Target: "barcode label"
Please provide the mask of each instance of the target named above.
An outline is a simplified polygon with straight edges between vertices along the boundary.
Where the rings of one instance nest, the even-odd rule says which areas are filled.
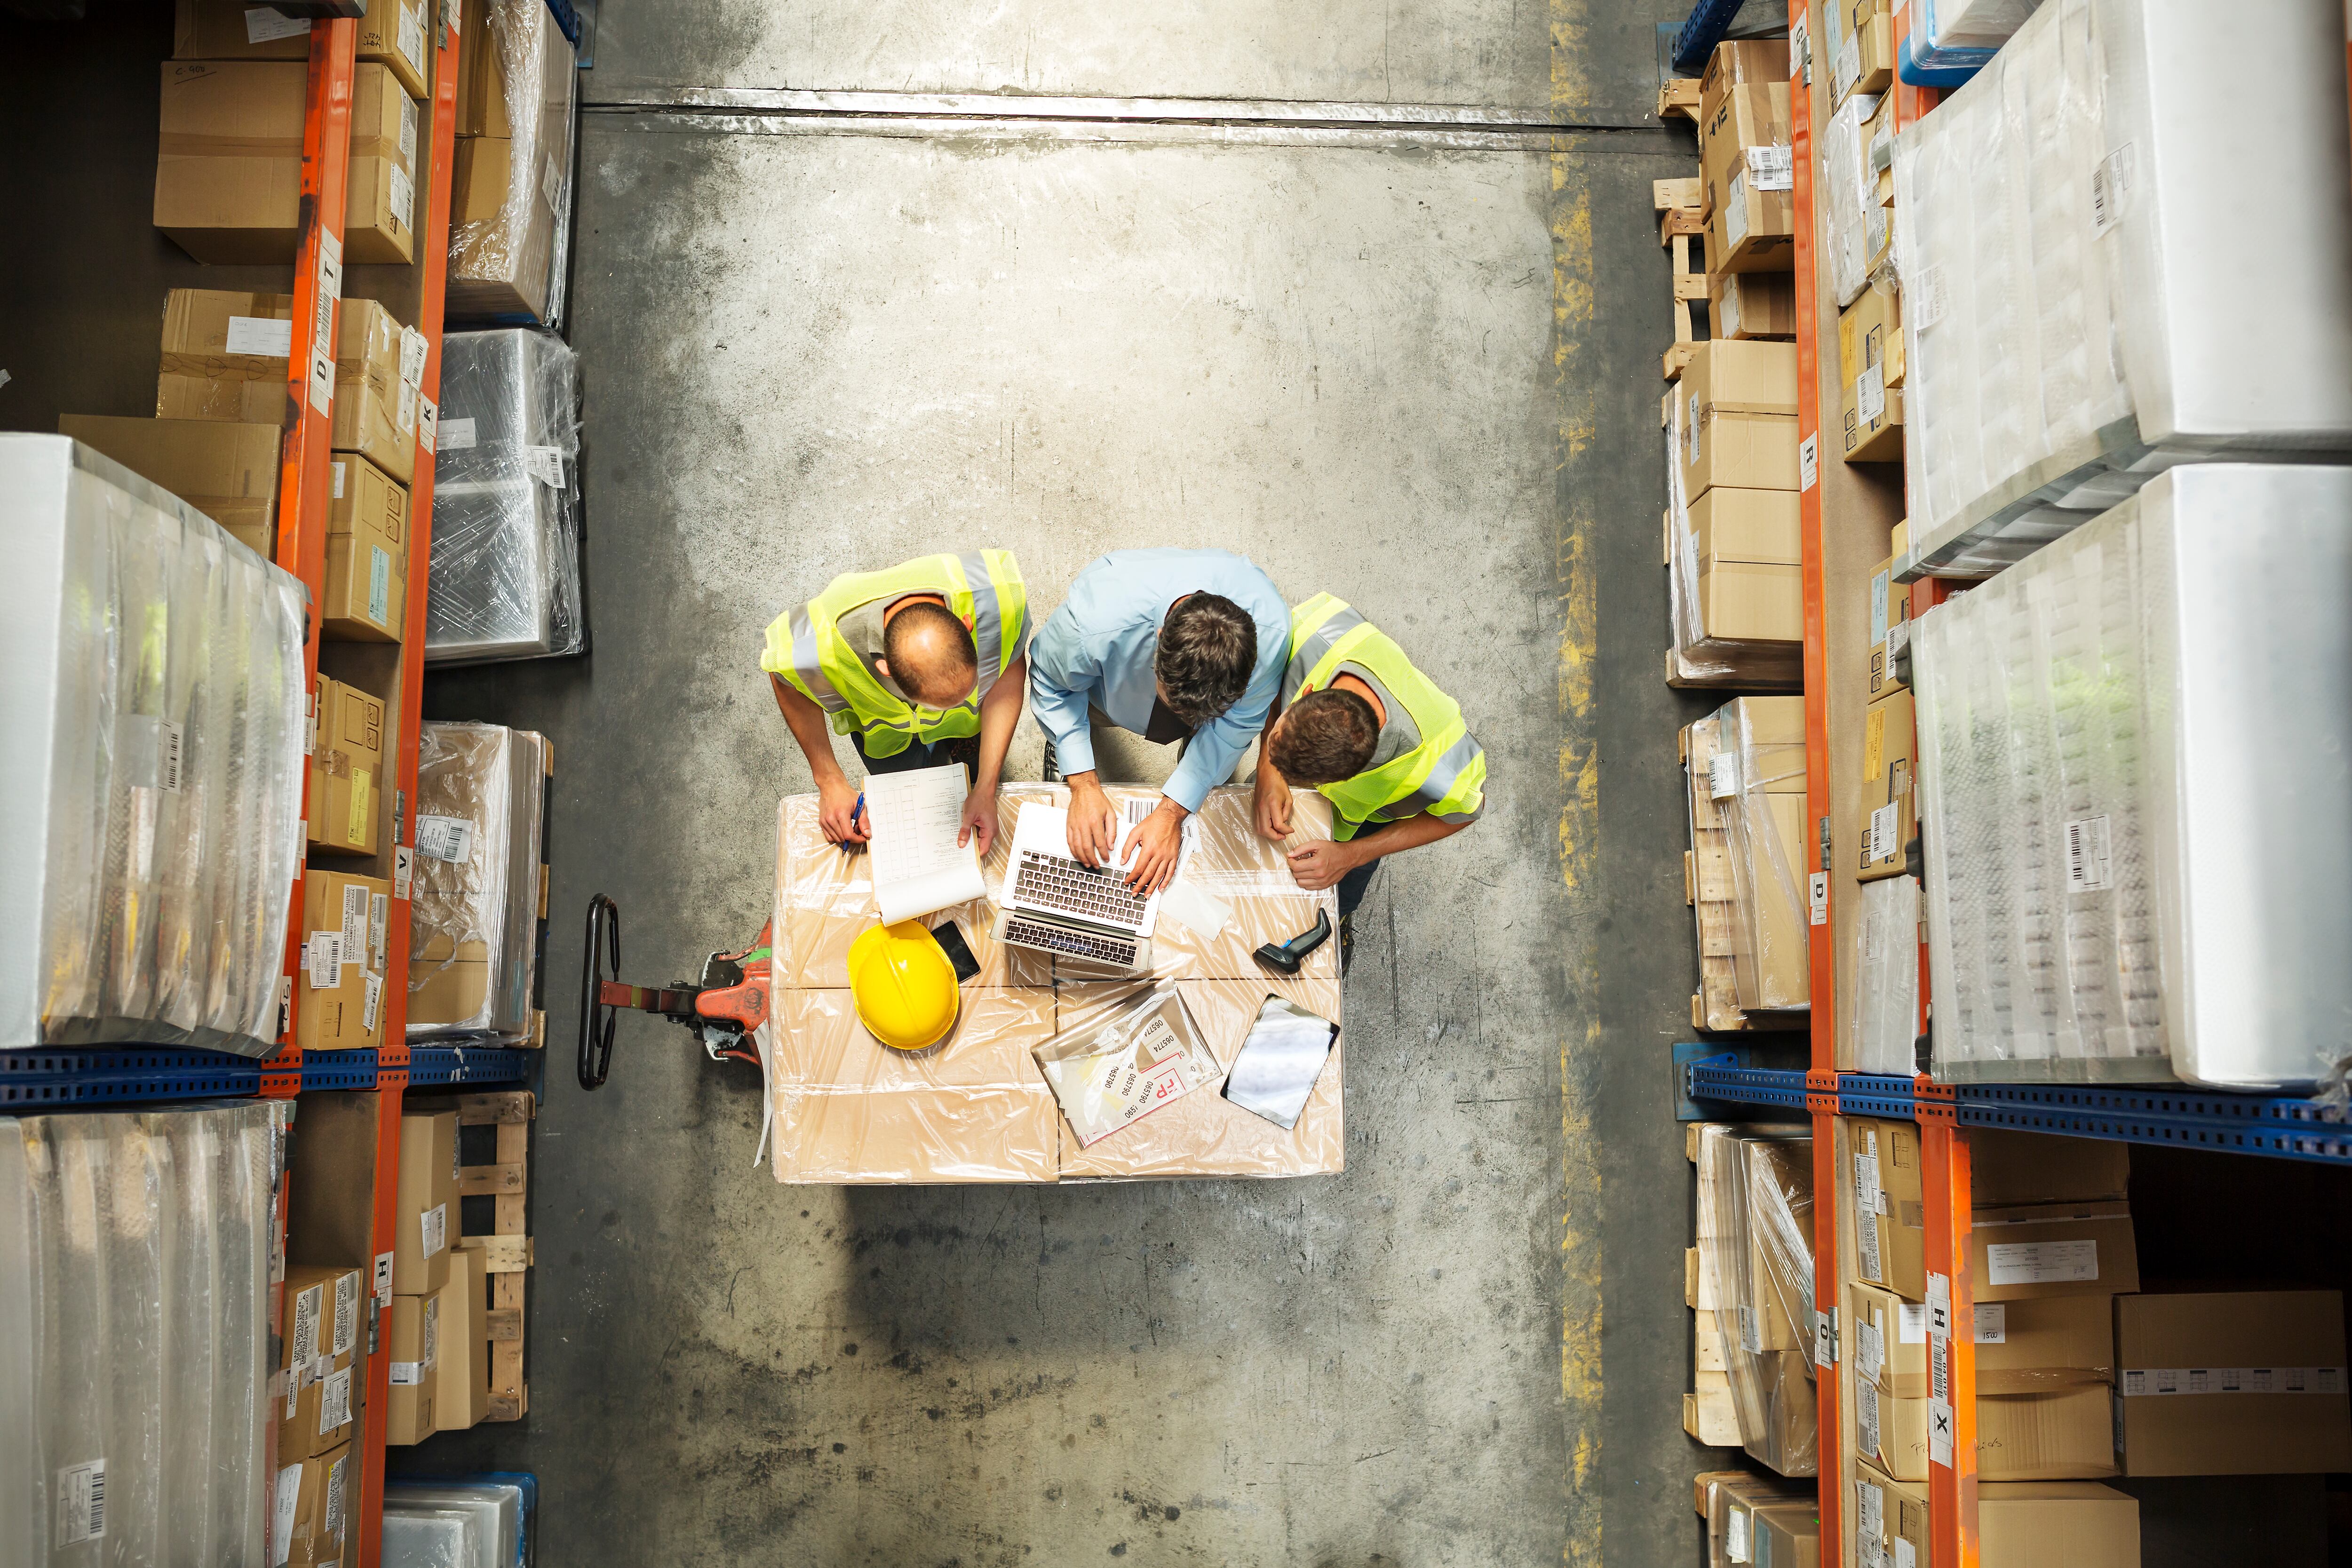
[[[1855,383],[1857,408],[1861,419],[1866,424],[1876,424],[1884,417],[1886,405],[1883,363],[1867,366],[1858,373]]]
[[[1880,1412],[1878,1388],[1873,1381],[1861,1381],[1856,1384],[1856,1417],[1858,1450],[1866,1457],[1876,1457],[1880,1447]]]
[[[275,1506],[268,1560],[274,1568],[282,1568],[290,1559],[291,1536],[297,1521],[301,1465],[298,1462],[281,1468],[276,1481]]]
[[[1856,1482],[1859,1529],[1865,1553],[1874,1561],[1884,1535],[1884,1494],[1882,1489],[1868,1480],[1858,1479]]]
[[[351,962],[359,962],[362,954],[368,949],[370,890],[353,882],[342,889],[341,929],[344,953]]]
[[[1899,831],[1898,805],[1895,802],[1873,809],[1870,819],[1868,859],[1874,864],[1889,860],[1900,855],[1901,847],[1896,841]]]
[[[2110,816],[2104,815],[2065,823],[2068,890],[2085,893],[2111,887]]]
[[[1905,302],[1906,310],[1916,310],[1913,319],[1916,331],[1924,332],[1943,321],[1948,306],[1948,288],[1944,268],[1939,264],[1923,268]]]
[[[420,1240],[422,1256],[428,1258],[443,1250],[446,1244],[446,1203],[425,1211],[420,1216]]]
[[[411,177],[398,163],[393,163],[389,170],[389,207],[391,216],[399,227],[413,230],[414,188]]]
[[[412,327],[403,327],[402,331],[400,379],[412,384],[421,384],[428,353],[427,341],[422,333]]]
[[[58,1545],[64,1548],[105,1536],[105,1459],[101,1458],[58,1470]]]
[[[1743,1303],[1738,1307],[1738,1319],[1742,1349],[1751,1354],[1760,1354],[1762,1350],[1759,1313],[1753,1307]]]
[[[464,863],[469,856],[474,826],[468,819],[435,815],[420,815],[416,819],[415,850],[419,854],[451,863]]]
[[[362,1293],[358,1271],[352,1270],[337,1279],[333,1327],[333,1339],[330,1353],[336,1358],[345,1356],[354,1348],[356,1342],[358,1310]]]
[[[351,1391],[352,1373],[349,1366],[323,1379],[321,1383],[320,1415],[318,1435],[323,1437],[350,1424],[352,1417]]]
[[[1884,1367],[1884,1335],[1879,1324],[1864,1321],[1856,1324],[1856,1368],[1858,1375],[1866,1383],[1875,1383]]]
[[[1747,205],[1748,183],[1746,170],[1742,168],[1734,172],[1730,178],[1726,195],[1726,244],[1727,247],[1736,247],[1746,238],[1749,231]]]
[[[2312,1367],[2242,1367],[2126,1369],[2121,1390],[2126,1398],[2199,1394],[2309,1394],[2341,1396],[2347,1390],[2346,1368],[2338,1366]]]
[[[401,98],[401,126],[398,141],[402,161],[410,169],[414,169],[418,129],[418,114],[415,103],[406,98],[404,92]],[[413,333],[415,329],[404,327],[404,333]],[[404,355],[404,374],[405,374],[405,360]]]
[[[293,322],[289,319],[260,318],[233,315],[229,318],[225,346],[226,354],[283,359],[290,356]]]
[[[341,970],[345,960],[341,931],[313,931],[309,938],[306,952],[305,965],[310,982],[314,990],[335,990],[341,985]]]
[[[2092,184],[2092,221],[2095,238],[2104,237],[2119,222],[2128,208],[2134,173],[2134,147],[2129,142],[2112,151],[2094,170]]]
[[[1898,1305],[1897,1334],[1899,1344],[1925,1344],[1929,1338],[1928,1310],[1925,1305],[1906,1302]]]
[[[1758,191],[1791,190],[1793,185],[1792,148],[1786,144],[1748,147],[1745,151],[1746,171],[1750,187]]]
[[[323,1524],[325,1534],[340,1545],[345,1536],[343,1497],[349,1455],[348,1450],[328,1466],[325,1485]]]
[[[555,446],[525,446],[524,456],[527,471],[533,477],[552,489],[562,489],[564,483],[564,453]]]
[[[244,11],[247,43],[261,43],[296,36],[307,35],[310,29],[310,19],[288,17],[270,6],[253,6]]]
[[[422,1384],[424,1367],[421,1362],[394,1362],[390,1364],[390,1384],[394,1386],[415,1386]]]
[[[421,9],[404,6],[400,11],[395,37],[396,49],[420,77],[425,73],[425,44]]]
[[[1732,798],[1739,793],[1739,775],[1737,752],[1717,752],[1709,760],[1709,783],[1710,797],[1714,799]]]
[[[294,1300],[292,1346],[289,1355],[289,1365],[299,1373],[293,1385],[298,1389],[307,1379],[309,1365],[317,1357],[319,1323],[324,1310],[324,1285],[314,1285],[297,1293]]]
[[[371,972],[363,973],[362,1031],[371,1033],[375,1030],[378,1013],[383,991],[383,981],[379,974]]]
[[[373,893],[370,900],[369,930],[369,946],[374,964],[381,966],[386,962],[389,897],[383,893]]]
[[[1835,58],[1832,75],[1832,103],[1843,100],[1861,76],[1861,58],[1858,35],[1848,37]]]

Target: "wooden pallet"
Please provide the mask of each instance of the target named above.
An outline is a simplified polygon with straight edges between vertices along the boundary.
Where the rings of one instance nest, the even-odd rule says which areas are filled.
[[[461,1125],[496,1127],[495,1163],[460,1168],[460,1196],[489,1196],[495,1201],[492,1233],[460,1237],[458,1247],[476,1252],[491,1282],[488,1421],[519,1421],[529,1409],[523,1346],[526,1274],[535,1260],[532,1239],[526,1234],[530,1129],[536,1113],[535,1096],[526,1089],[467,1094],[457,1100]]]
[[[1695,352],[1698,339],[1691,308],[1694,303],[1704,305],[1710,297],[1703,256],[1694,264],[1694,244],[1705,236],[1704,185],[1698,177],[1654,180],[1654,207],[1660,215],[1660,243],[1670,251],[1675,343],[1662,360],[1664,379],[1675,380]]]
[[[1708,789],[1716,729],[1712,716],[1681,731],[1692,845],[1685,858],[1686,901],[1694,910],[1700,961],[1700,985],[1691,1000],[1693,1029],[1716,1033],[1803,1028],[1811,1022],[1805,1013],[1745,1012],[1738,1006],[1735,962],[1737,905],[1728,837]]]
[[[1701,79],[1670,79],[1659,87],[1656,102],[1656,115],[1662,121],[1678,117],[1687,120],[1696,127],[1699,117]]]
[[[1737,1407],[1731,1388],[1716,1301],[1701,1264],[1700,1250],[1696,1245],[1685,1251],[1685,1301],[1692,1312],[1694,1342],[1693,1390],[1684,1395],[1683,1414],[1685,1434],[1706,1447],[1740,1447]],[[1700,1123],[1690,1123],[1685,1131],[1685,1156],[1696,1164]]]

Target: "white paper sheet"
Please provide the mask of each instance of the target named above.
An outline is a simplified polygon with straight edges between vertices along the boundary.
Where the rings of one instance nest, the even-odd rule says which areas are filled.
[[[870,851],[881,919],[886,925],[914,919],[986,895],[974,844],[957,845],[960,817],[968,792],[965,770],[960,764],[869,776],[864,792],[871,827]]]

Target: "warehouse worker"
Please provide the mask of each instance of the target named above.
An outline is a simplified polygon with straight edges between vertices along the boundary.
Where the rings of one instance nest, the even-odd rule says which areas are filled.
[[[1184,818],[1199,810],[1209,789],[1228,780],[1273,703],[1283,667],[1289,618],[1283,596],[1265,574],[1242,556],[1219,550],[1148,549],[1113,552],[1087,566],[1036,637],[1031,668],[1033,709],[1069,787],[1068,843],[1072,856],[1093,867],[1112,859],[1129,868],[1128,882],[1146,893],[1164,887],[1175,871]],[[1089,730],[1090,711],[1155,743],[1188,743],[1154,813],[1124,840],[1096,770]]]
[[[1278,710],[1264,734],[1255,779],[1255,826],[1262,837],[1279,842],[1292,828],[1289,784],[1313,785],[1334,804],[1334,840],[1308,843],[1287,857],[1297,885],[1312,892],[1338,883],[1343,963],[1352,946],[1352,913],[1363,898],[1382,857],[1447,837],[1469,826],[1482,812],[1486,767],[1482,750],[1467,732],[1459,706],[1423,676],[1395,644],[1346,604],[1325,593],[1298,606],[1292,616]]]
[[[851,735],[869,774],[961,763],[971,779],[959,837],[986,854],[996,831],[996,796],[1006,750],[1022,711],[1029,628],[1024,579],[1010,551],[928,555],[883,571],[839,575],[817,596],[777,617],[767,628],[761,668],[770,673],[778,705],[807,759],[820,795],[820,822],[828,841],[862,845],[870,834],[860,795],[835,762],[827,731]]]

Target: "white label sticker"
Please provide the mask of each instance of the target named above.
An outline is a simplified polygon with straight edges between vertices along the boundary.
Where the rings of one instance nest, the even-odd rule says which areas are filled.
[[[1925,1305],[1905,1302],[1899,1304],[1897,1328],[1898,1342],[1905,1344],[1925,1344],[1928,1338],[1928,1310]]]
[[[362,1030],[370,1033],[375,1029],[378,1011],[383,989],[383,982],[381,976],[372,972],[363,973]]]
[[[1890,573],[1881,572],[1874,574],[1871,584],[1871,640],[1874,645],[1885,642],[1886,635],[1891,590]]]
[[[1758,191],[1793,190],[1792,148],[1787,144],[1766,145],[1745,148],[1745,164],[1750,188]]]
[[[1891,211],[1874,203],[1866,208],[1865,216],[1866,247],[1869,253],[1874,256],[1884,250],[1887,243]]]
[[[1917,1568],[1917,1558],[1916,1549],[1908,1539],[1898,1536],[1893,1543],[1893,1561],[1895,1568]]]
[[[389,896],[383,893],[372,893],[369,918],[369,951],[373,963],[381,967],[387,960]]]
[[[412,384],[421,384],[425,366],[429,346],[425,335],[412,327],[403,327],[401,343],[400,379]]]
[[[2111,888],[2110,816],[2104,815],[2070,821],[2064,825],[2069,892],[2089,892]]]
[[[354,1271],[337,1279],[333,1324],[333,1341],[328,1352],[331,1356],[340,1358],[350,1353],[355,1346],[360,1297],[358,1272]]]
[[[414,202],[414,184],[407,172],[396,163],[390,165],[388,179],[390,216],[401,229],[413,229]]]
[[[1990,1245],[1987,1249],[1989,1279],[1996,1287],[2096,1280],[2099,1277],[2095,1239],[2085,1239]]]
[[[1847,37],[1838,52],[1833,65],[1832,82],[1832,102],[1843,100],[1858,81],[1862,71],[1858,34]]]
[[[403,93],[401,97],[401,128],[397,137],[402,163],[409,170],[414,170],[418,131],[418,112],[416,104]]]
[[[1740,1341],[1743,1350],[1751,1354],[1760,1354],[1763,1349],[1761,1337],[1759,1314],[1749,1305],[1743,1303],[1737,1308]]]
[[[415,818],[415,850],[418,854],[452,863],[465,862],[469,857],[475,825],[466,818],[424,814]]]
[[[1857,374],[1855,384],[1857,409],[1863,422],[1867,425],[1877,424],[1885,414],[1885,390],[1883,363],[1866,366]]]
[[[1801,13],[1791,24],[1789,36],[1790,60],[1789,76],[1791,79],[1799,78],[1809,69],[1808,30],[1806,18]]]
[[[443,1203],[423,1212],[419,1219],[422,1254],[427,1259],[445,1249],[446,1244],[446,1204]]]
[[[1807,437],[1800,446],[1801,473],[1801,490],[1809,490],[1813,488],[1818,477],[1818,435]]]
[[[309,937],[305,958],[305,967],[313,990],[332,990],[340,988],[344,958],[341,931],[313,931]]]
[[[367,598],[368,618],[379,626],[385,626],[389,617],[389,585],[392,559],[390,553],[378,545],[372,544],[368,577]]]
[[[441,421],[437,450],[456,451],[474,448],[477,443],[476,419],[471,416],[453,416]]]
[[[2005,1303],[1981,1303],[1973,1305],[1973,1339],[1976,1343],[2005,1343]]]
[[[394,896],[404,900],[410,899],[413,872],[413,849],[409,847],[395,847],[394,872]]]
[[[429,455],[436,452],[438,446],[438,406],[432,399],[422,396],[420,392],[418,427],[418,441],[423,451]]]
[[[310,19],[289,17],[268,6],[247,7],[244,13],[247,43],[262,43],[290,37],[308,35],[310,29]]]
[[[524,449],[525,467],[532,476],[550,487],[561,490],[564,484],[564,455],[562,448],[550,446],[527,446]]]
[[[1747,198],[1748,186],[1745,168],[1733,172],[1727,189],[1725,219],[1727,248],[1736,248],[1747,237],[1749,231]]]
[[[388,1250],[378,1255],[374,1260],[373,1290],[381,1311],[389,1310],[392,1299],[395,1253]]]
[[[229,318],[225,350],[227,354],[284,359],[291,354],[293,322],[289,319],[263,318],[233,315]]]
[[[1738,275],[1732,275],[1725,279],[1719,300],[1720,320],[1717,335],[1725,339],[1737,339],[1740,334],[1740,291]]]
[[[1944,268],[1938,264],[1923,268],[1905,300],[1906,309],[1915,331],[1924,332],[1937,325],[1946,315],[1948,303],[1948,288]]]
[[[1875,1284],[1883,1284],[1882,1260],[1876,1220],[1865,1214],[1857,1217],[1855,1227],[1858,1247],[1858,1268],[1864,1280]]]
[[[1882,1489],[1868,1480],[1858,1479],[1856,1482],[1858,1525],[1863,1539],[1874,1555],[1878,1544],[1884,1538],[1884,1494]]]
[[[325,1313],[324,1284],[315,1284],[295,1294],[293,1305],[292,1347],[289,1355],[289,1365],[301,1374],[295,1381],[296,1388],[308,1380],[309,1364],[318,1356],[318,1337],[320,1322]]]
[[[395,32],[395,47],[420,78],[425,74],[425,40],[421,7],[402,6]]]
[[[420,1362],[395,1362],[390,1363],[390,1384],[394,1386],[415,1386],[423,1383],[424,1363]]]
[[[562,174],[551,154],[543,159],[540,186],[542,198],[549,209],[560,216],[562,212]]]
[[[1686,452],[1686,462],[1695,468],[1700,460],[1701,449],[1699,403],[1697,394],[1691,393],[1686,402],[1686,416],[1683,426]]]
[[[1899,830],[1899,803],[1890,803],[1872,810],[1869,821],[1867,856],[1873,864],[1887,861],[1901,855],[1902,847],[1897,841]]]
[[[1876,1456],[1881,1445],[1879,1392],[1875,1382],[1861,1381],[1856,1384],[1856,1420],[1858,1450],[1865,1456]]]
[[[1931,1399],[1928,1404],[1930,1463],[1949,1468],[1952,1463],[1953,1437],[1953,1416],[1950,1403],[1942,1399]]]
[[[2120,221],[2128,209],[2135,173],[2133,143],[2126,143],[2112,151],[2093,171],[2091,214],[2095,238],[2104,237]]]
[[[1884,1337],[1882,1328],[1874,1322],[1864,1321],[1856,1324],[1856,1369],[1858,1376],[1865,1383],[1874,1383],[1879,1377],[1884,1366]]]
[[[1748,1512],[1742,1508],[1735,1503],[1728,1510],[1727,1535],[1727,1560],[1732,1563],[1747,1563],[1749,1558],[1749,1535]]]
[[[105,1459],[101,1458],[62,1468],[58,1473],[57,1544],[63,1548],[105,1536]]]
[[[343,1503],[347,1465],[350,1458],[348,1450],[328,1467],[325,1482],[323,1533],[341,1546],[345,1538],[344,1507]]]
[[[309,351],[310,355],[310,398],[313,409],[321,416],[331,415],[335,374],[335,305],[339,299],[342,277],[341,236],[321,231],[319,236],[317,277]]]
[[[179,794],[184,749],[184,726],[179,722],[168,720],[157,720],[155,787],[167,793]]]
[[[1827,924],[1829,920],[1829,873],[1817,871],[1811,874],[1810,879],[1811,915],[1810,925],[1820,926]]]
[[[439,1299],[437,1294],[425,1300],[423,1319],[423,1364],[429,1369],[437,1365],[437,1323]]]
[[[2339,1366],[2311,1367],[2225,1367],[2126,1369],[2122,1378],[2122,1392],[2126,1398],[2205,1394],[2308,1394],[2341,1396],[2347,1388],[2346,1369]]]
[[[1853,1175],[1859,1211],[1866,1215],[1879,1213],[1879,1195],[1881,1191],[1880,1163],[1874,1152],[1856,1152],[1853,1157]]]
[[[341,500],[345,498],[346,465],[342,460],[331,461],[331,500]]]
[[[277,1477],[271,1542],[270,1562],[274,1568],[284,1568],[290,1559],[291,1540],[299,1504],[301,1466],[299,1462],[281,1468]]]
[[[358,963],[369,945],[369,889],[356,883],[350,883],[342,889],[341,931],[343,951],[350,962]]]
[[[1733,798],[1739,793],[1738,755],[1735,752],[1722,751],[1712,754],[1709,763],[1709,785],[1711,799]]]

